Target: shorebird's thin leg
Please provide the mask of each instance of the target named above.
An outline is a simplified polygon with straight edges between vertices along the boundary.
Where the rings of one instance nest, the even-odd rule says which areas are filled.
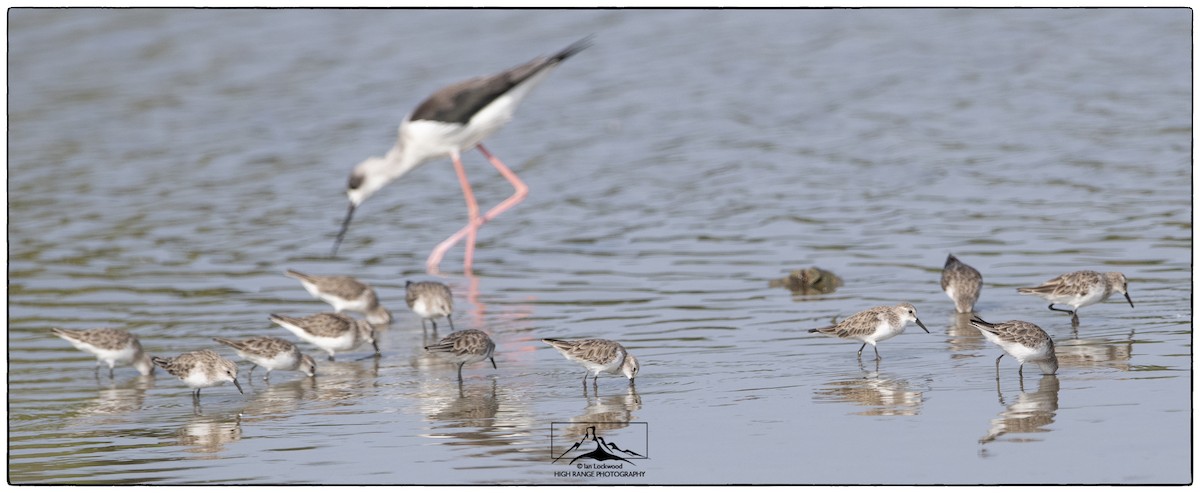
[[[111,365],[109,367],[109,373],[110,379],[113,379],[114,377],[114,367],[115,366]]]
[[[857,353],[859,358],[861,358],[861,354],[866,345],[866,343],[863,343],[861,347],[860,345],[860,348]]]
[[[995,363],[996,371],[996,376],[997,382],[999,379],[999,367],[1000,361],[1003,357],[1004,355],[1003,353],[996,359]]]
[[[1072,323],[1073,327],[1078,326],[1079,322],[1079,319],[1076,311],[1071,311],[1072,317]]]
[[[458,380],[461,384],[462,380],[462,369],[465,363],[466,362],[460,363],[458,369]]]
[[[423,332],[428,329],[427,328],[426,323],[426,319],[422,318],[421,320]]]
[[[435,320],[431,319],[430,320],[431,325],[432,324],[433,330],[436,334],[437,329],[437,325]]]
[[[257,367],[257,364],[252,364],[252,368],[249,370],[248,377],[252,376],[253,372]]]
[[[99,379],[99,370],[102,364],[102,361],[98,360],[97,360],[94,372],[95,377],[98,382]]]
[[[881,360],[881,357],[878,351],[877,346],[873,346],[876,356],[876,361]]]
[[[1075,314],[1073,310],[1068,310],[1064,309],[1054,308],[1054,303],[1050,304],[1048,308],[1053,311],[1057,311],[1069,313]]]
[[[265,376],[263,377],[265,382],[269,382],[269,377],[271,370],[268,369]],[[249,381],[249,376],[248,379]]]
[[[452,331],[456,330],[453,325],[452,318],[451,320],[451,315],[447,315],[447,320],[451,327]]]
[[[466,235],[472,235],[476,229],[522,201],[528,196],[528,186],[509,168],[482,145],[476,146],[489,161],[512,185],[515,190],[514,194],[489,210],[481,216],[476,216],[473,221],[437,246],[427,262],[427,271],[433,274],[437,272],[437,265],[446,251]],[[469,237],[468,248],[473,248],[474,240]]]
[[[1023,364],[1022,362],[1019,366],[1019,371],[1018,371],[1020,379],[1024,380],[1023,379]]]
[[[451,157],[467,204],[469,220],[466,226],[461,230],[437,245],[428,258],[426,263],[427,271],[431,274],[439,273],[438,267],[444,255],[464,234],[467,238],[464,260],[464,272],[471,272],[477,231],[480,221],[478,206],[464,168],[458,150],[451,151]]]

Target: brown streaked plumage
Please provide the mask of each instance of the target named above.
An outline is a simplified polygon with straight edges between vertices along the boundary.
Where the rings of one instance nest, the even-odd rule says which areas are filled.
[[[977,270],[957,259],[954,255],[949,254],[945,262],[941,279],[941,286],[943,290],[955,304],[957,313],[971,313],[979,297],[982,284],[982,276]]]
[[[234,340],[219,337],[213,338],[214,341],[234,349],[240,357],[253,364],[248,376],[252,376],[253,370],[259,366],[266,368],[265,381],[269,380],[270,372],[274,370],[295,371],[300,371],[311,377],[315,375],[315,361],[309,356],[301,353],[298,347],[289,341],[269,336],[258,336],[246,339]]]
[[[632,385],[640,369],[639,361],[619,343],[604,339],[588,339],[568,341],[548,338],[541,340],[561,353],[567,360],[575,362],[585,367],[585,373],[583,379],[584,384],[589,373],[593,373],[593,384],[596,385],[598,375],[603,372],[614,374],[624,374]]]
[[[95,371],[97,375],[101,364],[106,362],[110,370],[110,379],[114,374],[114,368],[116,364],[129,364],[139,371],[143,375],[149,375],[153,373],[154,367],[149,356],[144,352],[137,338],[128,332],[123,330],[110,328],[102,328],[87,330],[77,330],[53,328],[51,333],[71,343],[75,348],[92,354],[97,357],[97,365]]]
[[[1128,293],[1126,278],[1121,272],[1113,272],[1078,271],[1061,275],[1038,286],[1017,288],[1018,293],[1036,295],[1050,302],[1049,310],[1071,313],[1073,325],[1079,323],[1077,312],[1080,308],[1105,301],[1115,292],[1122,293],[1132,308],[1134,305]],[[1072,310],[1054,308],[1054,304],[1065,304],[1071,306]]]
[[[287,269],[284,274],[300,281],[305,289],[314,297],[332,305],[336,312],[350,311],[364,314],[368,322],[375,324],[385,325],[390,323],[392,319],[391,313],[380,305],[376,292],[372,287],[350,276],[321,276],[305,274],[295,270]]]
[[[451,333],[435,344],[425,347],[426,350],[453,363],[458,363],[458,380],[462,381],[462,369],[465,364],[482,361],[486,359],[491,360],[494,369],[498,369],[493,357],[495,344],[486,333],[478,330],[469,329]]]
[[[1055,374],[1058,368],[1058,362],[1055,352],[1053,340],[1043,329],[1029,322],[1014,320],[996,324],[989,323],[976,316],[971,319],[972,326],[979,330],[988,340],[997,345],[1007,353],[1019,361],[1019,374],[1023,379],[1023,365],[1027,362],[1037,363],[1044,374]],[[1001,354],[996,360],[997,378],[999,378],[999,361],[1005,354]]]
[[[440,282],[430,281],[415,282],[406,281],[406,302],[409,308],[421,318],[423,330],[425,329],[425,320],[429,320],[433,326],[433,331],[437,330],[435,318],[446,317],[453,331],[454,329],[452,320],[453,306],[453,299],[450,287]]]
[[[811,329],[807,332],[842,338],[863,341],[858,352],[859,358],[866,344],[871,344],[875,350],[876,359],[881,359],[877,347],[878,342],[891,338],[902,333],[908,321],[913,321],[929,334],[929,331],[917,317],[915,307],[909,303],[902,303],[895,306],[877,306],[855,314],[835,325],[821,328]]]
[[[293,317],[275,314],[270,315],[271,321],[290,331],[298,337],[328,352],[330,361],[334,361],[335,353],[353,350],[368,341],[373,345],[376,355],[380,354],[373,327],[370,323],[364,320],[357,320],[349,316],[337,313],[319,313],[304,317]]]
[[[206,349],[197,351],[185,352],[174,358],[156,357],[152,358],[153,363],[179,379],[194,390],[193,398],[198,401],[201,388],[217,386],[229,381],[233,382],[239,393],[244,393],[237,380],[237,367],[234,362],[224,358],[214,351]]]

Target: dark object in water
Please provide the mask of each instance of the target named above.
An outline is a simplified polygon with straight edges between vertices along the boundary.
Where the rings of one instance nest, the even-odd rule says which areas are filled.
[[[794,270],[783,278],[770,281],[769,287],[784,287],[796,294],[825,294],[834,292],[837,288],[843,286],[843,280],[831,272],[815,267]]]

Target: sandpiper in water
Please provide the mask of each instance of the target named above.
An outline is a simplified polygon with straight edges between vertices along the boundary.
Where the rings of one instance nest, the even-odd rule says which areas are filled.
[[[982,276],[976,269],[962,262],[951,254],[946,259],[942,273],[941,286],[943,290],[955,304],[956,312],[961,313],[972,313],[980,294],[982,283]]]
[[[335,353],[354,350],[366,342],[370,342],[374,347],[376,356],[380,353],[372,325],[364,320],[357,320],[347,315],[335,313],[319,313],[304,317],[294,317],[272,314],[270,320],[293,333],[298,337],[327,352],[329,361],[334,361]]]
[[[836,325],[808,330],[809,333],[814,333],[846,339],[864,341],[858,352],[859,358],[866,344],[871,344],[875,350],[876,360],[881,359],[877,347],[878,342],[891,338],[902,333],[908,321],[913,321],[929,334],[929,331],[917,317],[915,307],[909,303],[902,303],[895,306],[879,306],[854,314]]]
[[[336,312],[350,311],[364,314],[367,321],[373,324],[385,325],[390,323],[392,319],[391,313],[380,305],[375,290],[368,285],[352,277],[346,276],[319,276],[306,274],[289,269],[284,274],[300,281],[305,289],[314,297],[332,305]]]
[[[260,366],[266,369],[266,374],[263,379],[269,381],[270,372],[274,370],[293,371],[301,371],[310,377],[315,376],[315,361],[309,356],[301,353],[296,345],[286,340],[267,336],[258,336],[246,339],[234,340],[219,337],[213,338],[214,341],[234,349],[241,358],[253,364],[247,377],[252,376],[254,369]]]
[[[75,348],[92,354],[97,357],[96,373],[97,377],[100,365],[105,362],[108,366],[110,379],[114,374],[114,366],[118,364],[125,365],[131,365],[143,375],[149,375],[153,373],[154,367],[148,355],[144,352],[140,343],[136,337],[124,330],[109,328],[103,328],[88,330],[75,330],[56,328],[50,330],[55,335],[71,343]]]
[[[453,330],[454,326],[451,318],[453,311],[453,299],[450,288],[443,283],[430,281],[417,282],[407,281],[406,286],[406,302],[410,309],[421,318],[423,330],[425,326],[425,320],[429,320],[433,326],[433,331],[437,330],[435,318],[445,317]]]
[[[557,350],[568,360],[579,364],[586,368],[583,380],[585,385],[588,374],[592,372],[594,386],[599,373],[624,374],[632,385],[640,369],[638,360],[619,343],[604,339],[563,340],[547,338],[541,340]]]
[[[1035,287],[1016,288],[1019,293],[1036,295],[1050,302],[1049,310],[1071,313],[1073,325],[1079,323],[1077,312],[1080,308],[1105,301],[1115,292],[1122,293],[1132,308],[1134,305],[1127,291],[1127,282],[1125,276],[1118,272],[1101,273],[1093,271],[1078,271],[1061,275]],[[1065,304],[1071,306],[1073,310],[1066,310],[1054,307],[1055,304]]]
[[[486,333],[478,330],[469,329],[451,333],[437,343],[426,347],[425,349],[452,363],[458,363],[458,380],[462,382],[462,369],[464,365],[490,359],[494,369],[498,369],[493,357],[495,344]]]

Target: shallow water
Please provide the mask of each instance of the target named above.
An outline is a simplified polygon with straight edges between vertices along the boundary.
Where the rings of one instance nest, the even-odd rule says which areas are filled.
[[[1191,21],[1188,9],[1026,10],[573,11],[19,10],[9,11],[9,482],[14,483],[403,483],[951,483],[1186,483],[1191,481]],[[336,260],[326,257],[345,207],[344,178],[354,163],[387,150],[400,119],[425,95],[443,84],[508,67],[565,46],[591,32],[596,45],[567,62],[525,101],[511,124],[485,142],[531,186],[528,200],[481,229],[473,276],[461,275],[461,247],[441,265],[456,294],[456,327],[487,330],[496,342],[498,370],[485,363],[466,368],[460,388],[451,366],[424,355],[420,322],[403,307],[404,281],[428,278],[423,261],[434,245],[465,222],[465,208],[448,160],[430,162],[364,204]],[[382,358],[361,360],[366,348],[327,364],[318,354],[318,378],[278,371],[269,384],[243,376],[244,398],[230,386],[205,390],[197,410],[179,380],[120,367],[114,380],[93,377],[94,360],[47,333],[50,327],[130,329],[153,355],[213,347],[212,336],[289,335],[266,320],[269,313],[305,314],[328,310],[281,273],[284,269],[356,275],[374,285],[398,318],[382,336]],[[1011,357],[993,365],[1000,352],[967,326],[937,285],[949,252],[983,272],[985,288],[977,309],[988,321],[1023,319],[1044,327],[1057,342],[1061,368],[1056,376],[1018,375]],[[1013,289],[1082,269],[1125,272],[1136,308],[1118,298],[1081,310],[1081,326]],[[880,345],[882,361],[855,358],[856,343],[818,337],[805,331],[875,305],[912,302],[932,335],[915,328]],[[636,387],[605,376],[594,390],[580,385],[581,370],[538,341],[542,337],[604,337],[622,341],[643,363]],[[561,477],[580,468],[553,459],[591,423],[603,438],[649,456],[620,465],[636,477]],[[815,265],[837,273],[846,284],[831,295],[796,295],[767,284],[791,270]],[[476,152],[464,155],[482,207],[498,204],[511,190]]]

